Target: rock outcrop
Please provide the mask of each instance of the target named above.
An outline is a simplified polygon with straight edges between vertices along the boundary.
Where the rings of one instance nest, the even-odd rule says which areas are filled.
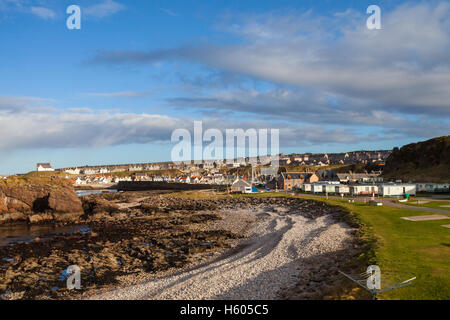
[[[450,136],[443,136],[421,142],[409,144],[404,146],[399,149],[396,147],[386,161],[385,167],[383,171],[383,176],[385,180],[394,179],[401,179],[405,181],[424,182],[448,182],[450,179]]]
[[[70,220],[83,214],[83,210],[81,201],[76,194],[71,183],[65,179],[44,177],[42,178],[11,177],[6,180],[0,180],[0,223],[18,220],[27,221],[31,223],[36,223],[49,220]]]

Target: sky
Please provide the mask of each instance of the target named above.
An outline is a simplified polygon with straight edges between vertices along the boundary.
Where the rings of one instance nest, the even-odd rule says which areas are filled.
[[[280,151],[284,153],[318,152],[323,153],[388,149],[450,133],[450,1],[320,1],[283,0],[271,1],[199,0],[161,1],[139,0],[0,0],[0,174],[22,173],[34,170],[36,162],[51,162],[55,168],[108,164],[171,161],[171,134],[182,127],[192,131],[194,120],[201,120],[204,129],[215,128],[223,132],[230,128],[275,128],[280,130]],[[66,7],[75,4],[81,8],[81,29],[68,30]],[[369,30],[366,25],[368,5],[380,6],[381,29]]]

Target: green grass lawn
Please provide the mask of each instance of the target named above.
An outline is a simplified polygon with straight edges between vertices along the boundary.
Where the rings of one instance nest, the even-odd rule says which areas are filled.
[[[382,287],[386,286],[387,282],[397,283],[416,276],[417,278],[411,286],[404,287],[381,295],[380,299],[450,299],[450,230],[440,225],[447,224],[447,220],[427,221],[420,221],[416,222],[399,219],[404,216],[425,215],[431,213],[412,211],[388,207],[380,207],[370,206],[360,203],[346,203],[342,201],[327,200],[331,204],[339,204],[345,207],[357,216],[367,227],[367,232],[376,239],[374,260],[381,269],[382,273]]]
[[[400,217],[432,214],[434,213],[421,212],[384,206],[383,207],[371,206],[361,203],[348,203],[348,200],[328,199],[319,199],[329,204],[343,206],[359,221],[363,224],[362,232],[364,238],[375,239],[370,260],[381,268],[382,276],[382,288],[417,276],[417,279],[413,281],[413,285],[397,289],[380,295],[379,299],[450,299],[450,229],[442,227],[443,224],[448,224],[448,220],[426,221],[416,222],[400,219]],[[302,195],[300,197],[318,200],[317,197]],[[260,196],[274,196],[274,194],[267,193]]]
[[[417,201],[411,200],[413,201],[405,202],[404,204],[410,205],[412,206],[423,207],[440,209],[449,210],[450,212],[450,202],[449,200],[445,201],[446,200],[440,201],[431,201],[427,203],[417,204]],[[448,206],[449,207],[444,207],[444,206]]]
[[[450,193],[446,192],[436,193],[426,193],[418,192],[416,195],[416,197],[432,198],[434,196],[445,196],[446,199],[450,199]]]

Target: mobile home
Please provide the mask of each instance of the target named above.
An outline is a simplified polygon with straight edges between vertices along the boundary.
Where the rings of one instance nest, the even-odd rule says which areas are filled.
[[[310,183],[304,183],[302,186],[302,190],[305,192],[311,192],[312,190],[312,184]]]
[[[450,183],[417,183],[416,186],[416,191],[419,192],[450,192]]]
[[[395,184],[393,183],[389,184],[380,184],[379,187],[379,194],[382,196],[402,196],[406,194],[415,195],[416,193],[416,184],[398,183]]]
[[[354,196],[361,195],[370,195],[370,196],[378,194],[378,187],[374,185],[362,184],[356,184],[350,186],[350,194]]]
[[[336,193],[341,194],[350,194],[350,187],[347,185],[339,185],[337,186],[336,187]]]

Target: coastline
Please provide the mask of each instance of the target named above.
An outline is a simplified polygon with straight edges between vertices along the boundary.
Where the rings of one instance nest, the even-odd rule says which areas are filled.
[[[257,270],[259,266],[268,265],[267,269],[261,269],[254,278],[268,277],[277,279],[280,273],[277,269],[284,270],[287,276],[275,281],[276,286],[264,291],[252,290],[268,299],[317,299],[329,296],[333,285],[329,283],[329,276],[336,276],[336,263],[344,264],[345,260],[356,255],[360,251],[347,244],[353,244],[354,230],[340,220],[340,209],[326,206],[315,201],[286,197],[270,198],[218,196],[212,199],[197,199],[183,198],[184,193],[126,192],[84,197],[83,203],[97,203],[88,214],[91,231],[87,234],[78,233],[59,235],[47,242],[21,244],[21,249],[29,253],[21,260],[5,254],[5,248],[0,248],[0,258],[15,259],[3,264],[10,276],[1,282],[16,288],[17,292],[9,292],[3,287],[3,299],[113,299],[118,290],[126,290],[131,286],[146,286],[150,281],[162,283],[203,270],[216,269],[215,280],[222,272],[214,266],[240,260],[245,269],[235,275]],[[82,274],[83,291],[70,291],[63,288],[65,284],[60,273],[44,268],[66,265],[79,264],[87,273]],[[237,298],[233,290],[253,277],[234,279],[234,285],[225,290],[230,295],[224,295],[217,292],[208,296],[200,296],[193,294],[186,298]],[[262,250],[274,258],[260,261],[252,267],[241,256],[250,257]],[[166,290],[167,295],[128,296],[134,298],[178,299],[187,297],[179,293]],[[18,275],[23,268],[28,269],[27,279],[14,280],[14,272]],[[337,232],[338,237],[320,241],[321,234]],[[307,287],[302,297],[297,295],[300,284]],[[310,242],[317,245],[305,250],[304,244]],[[124,202],[134,205],[119,209]],[[310,256],[301,256],[305,251],[314,253]],[[303,244],[296,242],[303,233]],[[262,280],[258,280],[252,284],[259,286]],[[309,227],[311,235],[304,234]],[[218,281],[217,289],[224,284]],[[208,292],[198,288],[199,293]],[[332,247],[341,242],[341,247]],[[326,271],[327,266],[335,269]],[[318,259],[314,264],[314,255]],[[287,243],[283,238],[290,239]],[[267,241],[273,244],[267,246]],[[316,284],[322,282],[323,286]]]

